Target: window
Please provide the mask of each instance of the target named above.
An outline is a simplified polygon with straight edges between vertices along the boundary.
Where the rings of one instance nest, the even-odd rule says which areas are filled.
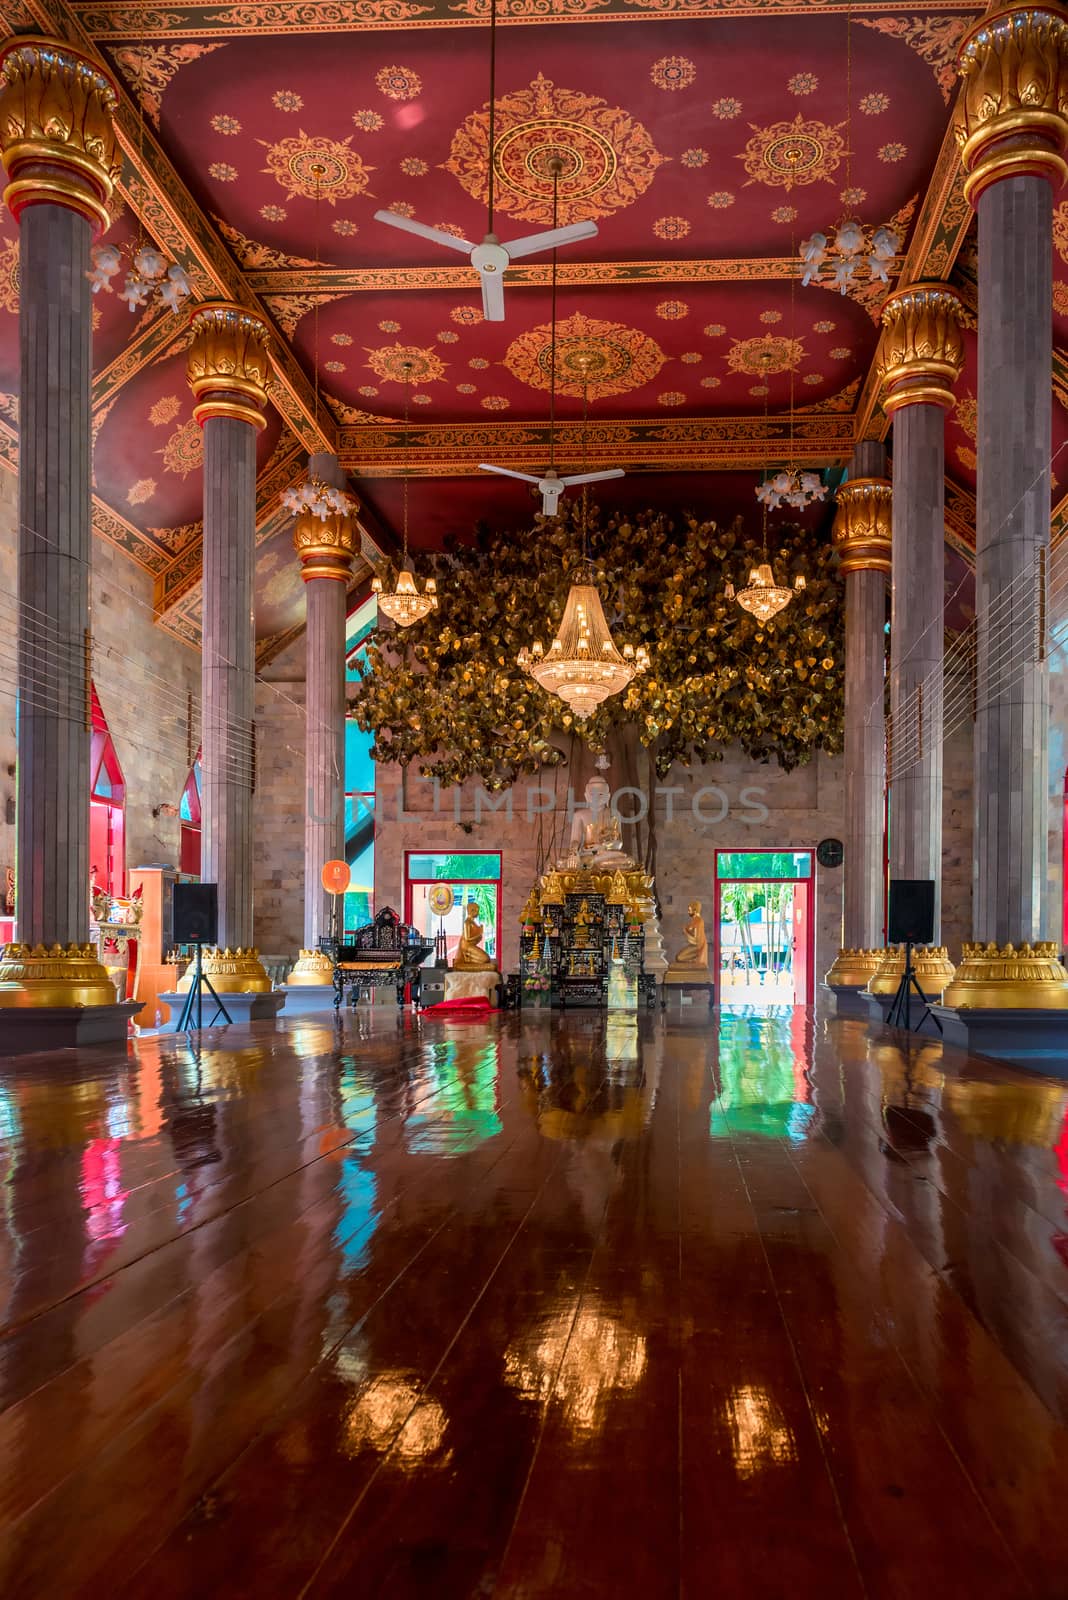
[[[90,859],[91,881],[112,896],[121,896],[125,889],[125,782],[95,686],[91,686],[90,806]]]
[[[812,852],[808,850],[798,851],[763,851],[741,852],[720,850],[716,856],[716,876],[722,880],[756,879],[761,881],[786,879],[793,880],[811,877],[812,871]]]
[[[188,776],[179,805],[180,827],[180,849],[179,870],[184,874],[199,877],[201,872],[202,802],[202,781],[201,750],[197,754]]]
[[[409,852],[406,858],[406,900],[405,917],[426,937],[434,939],[440,931],[445,935],[447,957],[451,964],[456,955],[468,901],[475,901],[478,920],[484,929],[482,944],[488,955],[496,959],[499,951],[501,854],[468,852],[438,853]],[[453,909],[443,919],[433,912],[429,903],[432,889],[445,883],[454,891]]]
[[[374,913],[375,764],[371,756],[374,739],[373,733],[361,731],[354,718],[347,718],[345,733],[345,858],[352,874],[350,885],[343,898],[343,932],[349,935],[370,921]],[[377,604],[372,595],[355,609],[348,618],[346,640],[346,679],[355,682],[367,668],[366,645],[377,624]]]

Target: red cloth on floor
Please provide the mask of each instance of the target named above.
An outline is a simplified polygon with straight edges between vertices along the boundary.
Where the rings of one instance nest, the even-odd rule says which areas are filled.
[[[484,996],[474,996],[443,1001],[424,1009],[423,1015],[449,1015],[455,1017],[473,1017],[480,1018],[490,1014],[496,1014],[497,1008],[491,1006]]]

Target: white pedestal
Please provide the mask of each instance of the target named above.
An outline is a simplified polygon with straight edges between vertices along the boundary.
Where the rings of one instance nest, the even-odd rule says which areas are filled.
[[[502,982],[501,974],[495,970],[487,969],[478,971],[451,970],[446,973],[444,994],[445,1002],[458,999],[485,998],[492,1006],[495,997],[494,992]]]

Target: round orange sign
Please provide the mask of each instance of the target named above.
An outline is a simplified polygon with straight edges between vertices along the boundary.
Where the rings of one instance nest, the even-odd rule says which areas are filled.
[[[332,895],[342,894],[349,886],[351,879],[351,871],[348,863],[340,859],[325,862],[321,872],[321,880],[323,888]]]

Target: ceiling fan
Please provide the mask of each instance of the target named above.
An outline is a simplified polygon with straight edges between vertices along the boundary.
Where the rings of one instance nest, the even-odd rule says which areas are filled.
[[[488,196],[488,230],[481,243],[476,244],[436,228],[425,225],[386,209],[375,212],[374,219],[468,256],[480,279],[484,316],[487,321],[504,321],[503,275],[513,260],[597,236],[598,229],[592,221],[581,222],[541,232],[503,243],[494,231],[494,188],[496,29],[497,0],[491,0],[490,25],[490,66]]]
[[[541,493],[543,516],[556,516],[563,491],[570,487],[617,478],[625,475],[621,468],[560,476],[555,467],[555,401],[557,330],[557,256],[554,248],[552,260],[551,295],[550,390],[550,465],[541,476],[484,463],[478,465],[481,470],[532,484]],[[558,156],[549,161],[553,179],[553,220],[555,225],[558,208],[558,187],[562,164]],[[583,450],[585,455],[586,415],[588,403],[588,389],[584,381],[584,417]]]

